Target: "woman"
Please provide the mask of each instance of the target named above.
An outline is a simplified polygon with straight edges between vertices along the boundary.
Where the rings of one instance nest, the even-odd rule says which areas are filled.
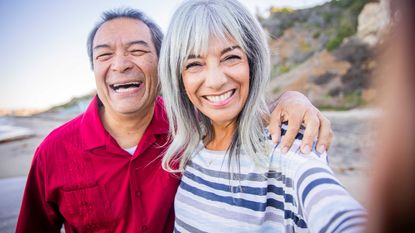
[[[264,33],[256,19],[236,0],[197,0],[184,2],[174,14],[161,51],[159,71],[171,130],[171,144],[163,159],[163,166],[167,171],[183,173],[182,180],[175,199],[176,224],[175,231],[182,232],[334,232],[359,232],[365,221],[365,211],[344,189],[334,177],[332,172],[327,165],[327,155],[317,153],[314,147],[312,153],[305,155],[298,151],[301,140],[296,141],[288,154],[283,154],[279,145],[273,144],[267,137],[263,129],[269,115],[265,102],[264,94],[268,83],[269,71],[269,54]]]

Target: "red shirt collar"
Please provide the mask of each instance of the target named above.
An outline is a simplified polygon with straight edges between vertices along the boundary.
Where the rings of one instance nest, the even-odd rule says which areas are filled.
[[[99,113],[99,100],[96,95],[92,100],[87,109],[82,116],[80,128],[80,135],[82,139],[82,145],[84,150],[89,150],[100,147],[105,146],[111,141],[115,141],[109,133],[105,129],[101,121]],[[152,119],[150,123],[145,132],[145,134],[150,134],[154,135],[167,134],[169,129],[167,117],[164,106],[164,102],[162,97],[157,97],[154,110],[154,114]]]

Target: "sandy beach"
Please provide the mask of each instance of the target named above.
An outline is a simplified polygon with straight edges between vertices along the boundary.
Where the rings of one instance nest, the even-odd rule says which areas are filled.
[[[43,113],[38,115],[27,117],[0,117],[0,124],[5,124],[29,129],[34,132],[34,136],[18,140],[9,141],[0,143],[0,194],[2,197],[0,203],[0,232],[14,232],[18,211],[26,177],[29,171],[34,152],[39,144],[50,131],[73,118],[77,114],[73,113],[67,114],[55,113]],[[330,165],[336,175],[346,188],[350,191],[352,195],[364,205],[367,205],[367,183],[370,178],[370,155],[369,150],[373,147],[374,143],[373,139],[376,133],[370,123],[379,115],[378,111],[371,109],[355,109],[355,110],[336,112],[323,112],[330,119],[335,135],[334,140],[329,151],[330,161]]]

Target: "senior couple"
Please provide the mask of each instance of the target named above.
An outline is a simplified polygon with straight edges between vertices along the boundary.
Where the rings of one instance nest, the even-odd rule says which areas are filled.
[[[105,12],[100,22],[93,28],[88,39],[88,51],[96,82],[97,94],[84,113],[51,132],[36,150],[27,182],[16,232],[60,232],[63,223],[66,232],[310,232],[360,232],[366,220],[365,211],[348,193],[337,180],[328,166],[326,150],[331,142],[331,125],[304,96],[296,92],[286,92],[276,101],[276,107],[270,112],[264,96],[269,76],[269,53],[266,38],[257,20],[237,0],[194,0],[185,2],[175,11],[165,38],[157,25],[141,12],[133,9],[122,9]],[[299,128],[303,123],[305,130]]]

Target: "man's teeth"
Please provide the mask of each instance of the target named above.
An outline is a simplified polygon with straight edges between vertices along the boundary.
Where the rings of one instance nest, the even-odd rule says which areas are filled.
[[[140,82],[128,82],[130,83],[117,84],[113,84],[114,89],[115,88],[126,87],[133,85],[136,86],[140,85]]]
[[[117,92],[126,92],[130,90],[131,89],[138,88],[141,84],[143,82],[131,82],[127,83],[119,84],[114,84],[110,86]]]
[[[221,95],[217,96],[206,96],[207,99],[212,102],[218,102],[223,101],[227,99],[233,94],[233,90],[231,90]]]

